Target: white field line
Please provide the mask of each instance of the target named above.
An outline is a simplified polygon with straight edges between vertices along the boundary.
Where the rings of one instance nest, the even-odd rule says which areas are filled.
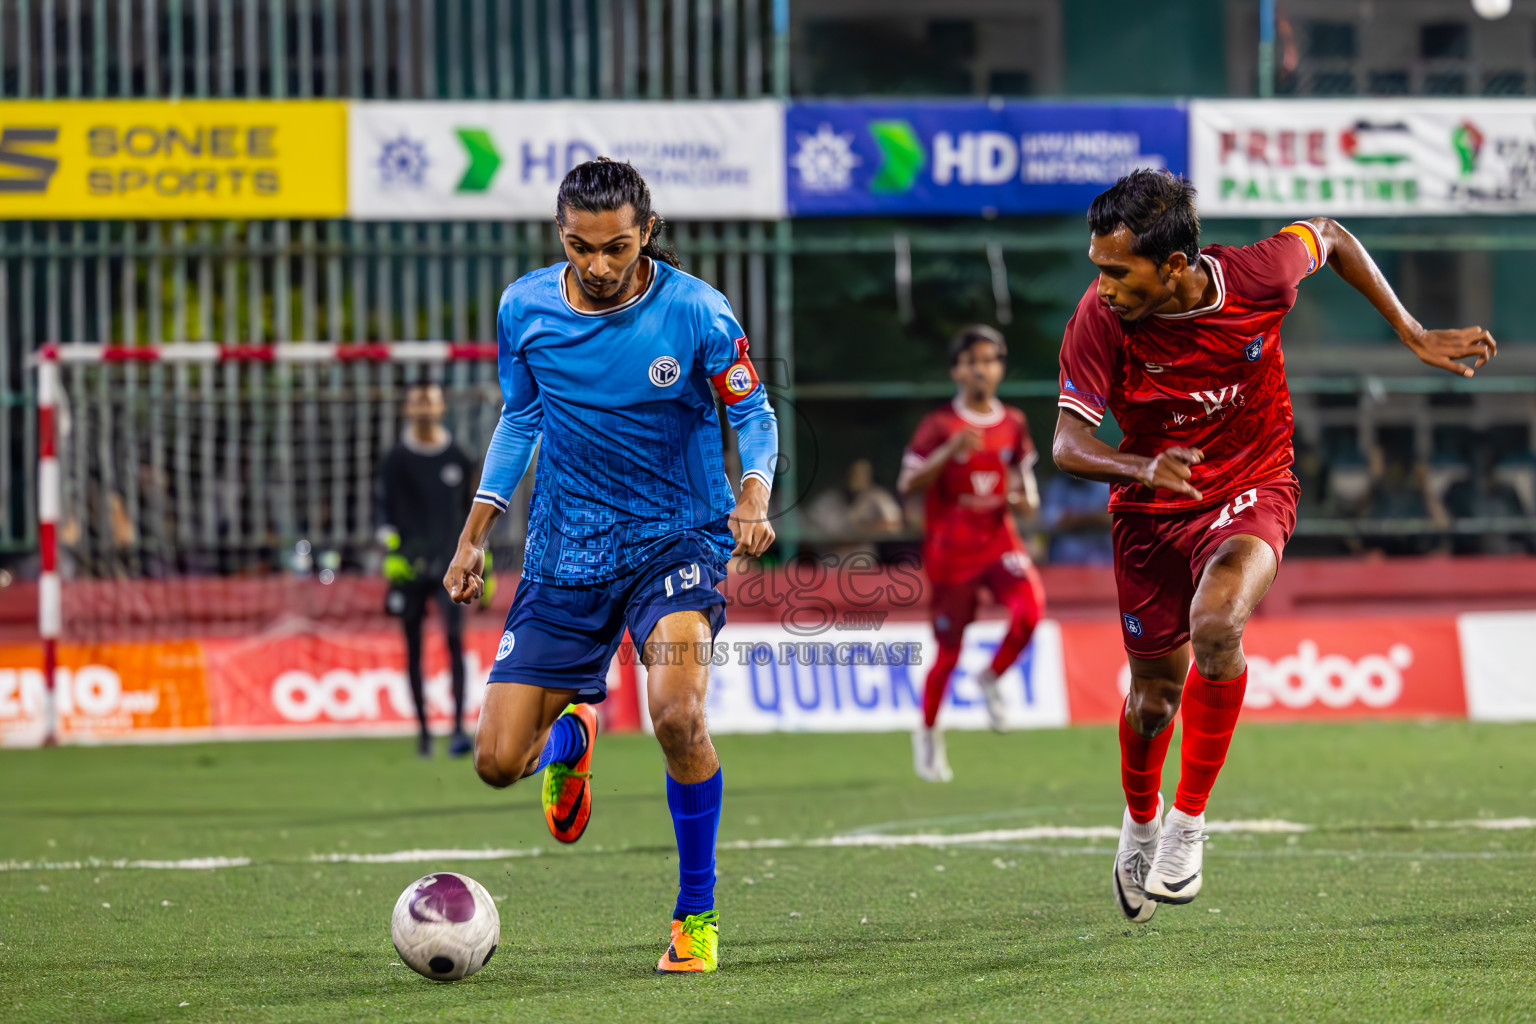
[[[372,864],[411,863],[450,860],[470,861],[481,860],[503,860],[539,856],[542,851],[538,848],[522,849],[490,849],[478,850],[456,849],[416,849],[374,854],[341,853],[317,854],[307,859],[313,863],[351,863]]]
[[[719,843],[720,851],[838,848],[945,848],[959,846],[985,847],[1050,840],[1114,840],[1120,831],[1111,826],[1035,826],[1015,829],[994,829],[961,833],[854,833],[828,837],[739,840]],[[465,861],[498,861],[542,856],[542,849],[536,847],[520,849],[501,848],[479,849],[413,849],[379,853],[338,852],[312,855],[299,861],[275,860],[271,864],[314,863],[396,864]],[[87,870],[211,870],[252,866],[256,861],[248,857],[203,857],[172,860],[89,859],[68,861],[0,860],[0,872]],[[1536,818],[1515,817],[1500,819],[1468,819],[1446,822],[1415,822],[1401,827],[1401,831],[1438,831],[1469,830],[1510,831],[1536,829]],[[1317,826],[1278,819],[1210,821],[1205,829],[1212,834],[1299,834],[1317,831]],[[1434,859],[1438,856],[1471,858],[1498,856],[1492,853],[1427,852],[1394,854],[1410,859]],[[1097,848],[1039,848],[1039,852],[1104,852]],[[1340,856],[1360,856],[1360,852],[1330,851]],[[1383,827],[1364,825],[1362,831]]]

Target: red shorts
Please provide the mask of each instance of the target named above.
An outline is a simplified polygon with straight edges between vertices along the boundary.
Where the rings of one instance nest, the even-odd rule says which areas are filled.
[[[1038,572],[1024,551],[1014,550],[1007,552],[976,575],[966,580],[955,582],[930,582],[930,610],[935,637],[942,646],[957,646],[961,643],[965,627],[974,620],[980,591],[984,586],[1000,604],[1011,605],[1021,600],[1033,602],[1036,620],[1044,613],[1044,590]]]
[[[1113,517],[1114,566],[1126,651],[1140,658],[1157,657],[1185,644],[1190,637],[1190,607],[1205,564],[1227,538],[1237,535],[1256,535],[1271,546],[1278,562],[1295,525],[1299,486],[1295,477],[1288,473],[1233,496],[1219,507],[1183,513],[1116,512]]]

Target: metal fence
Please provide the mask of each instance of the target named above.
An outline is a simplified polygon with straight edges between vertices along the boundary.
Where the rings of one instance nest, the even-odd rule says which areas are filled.
[[[276,98],[349,97],[379,99],[754,98],[786,89],[784,0],[9,0],[0,6],[0,98]],[[237,222],[9,222],[0,227],[0,478],[10,492],[0,511],[0,552],[34,547],[35,428],[26,355],[44,342],[107,342],[129,346],[205,340],[252,343],[289,341],[491,340],[499,293],[517,275],[557,260],[560,246],[548,222],[369,223],[281,220]],[[789,225],[676,223],[673,240],[691,271],[725,292],[764,355],[789,361]],[[149,366],[144,387],[168,390],[167,367]],[[454,373],[494,374],[490,367],[459,366]],[[366,367],[352,366],[350,383],[361,388]]]

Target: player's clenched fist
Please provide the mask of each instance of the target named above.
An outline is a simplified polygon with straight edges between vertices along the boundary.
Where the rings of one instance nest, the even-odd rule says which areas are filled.
[[[453,601],[460,603],[469,603],[479,598],[483,592],[485,556],[484,548],[461,541],[444,578],[444,585]]]
[[[1141,482],[1154,490],[1170,490],[1199,500],[1203,497],[1201,492],[1188,483],[1192,475],[1192,467],[1203,461],[1205,456],[1200,448],[1170,447],[1148,461],[1141,475]]]
[[[732,555],[761,556],[775,539],[775,532],[768,520],[768,489],[757,477],[749,477],[744,481],[740,498],[734,511],[729,518],[729,526],[736,543]]]

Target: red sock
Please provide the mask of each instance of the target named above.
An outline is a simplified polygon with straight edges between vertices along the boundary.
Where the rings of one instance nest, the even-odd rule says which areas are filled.
[[[1122,713],[1119,723],[1119,735],[1122,765],[1122,784],[1132,819],[1139,823],[1146,823],[1156,818],[1162,769],[1174,729],[1172,722],[1152,739],[1145,739],[1134,731]]]
[[[1011,617],[1008,630],[999,645],[991,663],[991,669],[994,674],[1000,676],[1010,668],[1028,643],[1040,617],[1039,603],[1032,587],[1025,587],[1010,604]]]
[[[1205,679],[1192,664],[1182,696],[1183,737],[1181,744],[1181,774],[1174,806],[1188,815],[1203,815],[1208,798],[1225,759],[1243,702],[1247,680],[1247,670],[1231,681],[1214,681]]]
[[[940,644],[936,658],[926,677],[924,695],[924,718],[926,726],[931,728],[935,725],[939,710],[947,689],[950,677],[960,658],[961,650],[959,646],[949,646]]]

